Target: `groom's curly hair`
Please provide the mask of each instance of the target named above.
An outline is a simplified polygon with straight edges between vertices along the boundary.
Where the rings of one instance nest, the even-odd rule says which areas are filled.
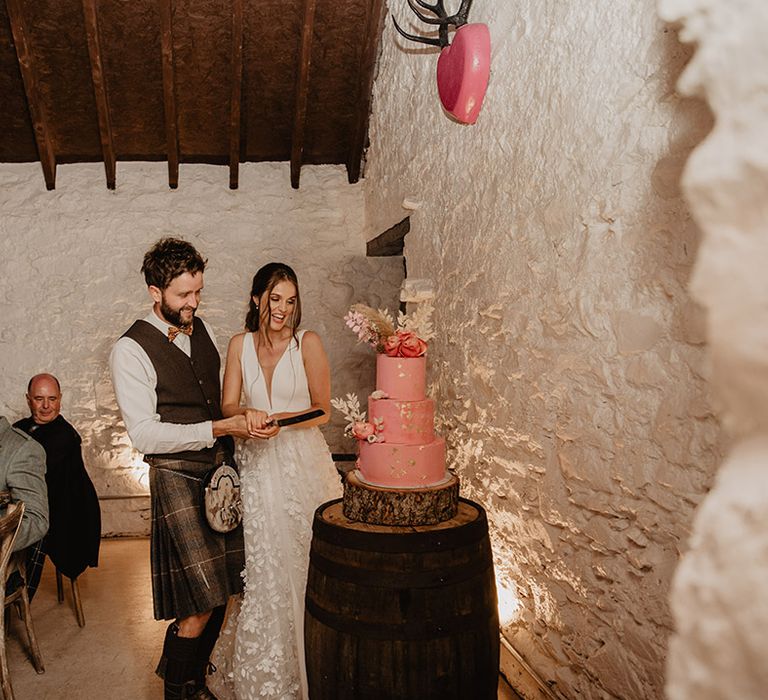
[[[164,291],[175,278],[187,272],[193,274],[204,271],[207,262],[194,247],[191,243],[178,238],[166,237],[160,240],[145,254],[141,270],[148,286],[154,286]]]

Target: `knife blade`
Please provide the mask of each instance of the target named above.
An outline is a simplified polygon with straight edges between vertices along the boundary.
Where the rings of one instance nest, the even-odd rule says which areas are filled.
[[[276,422],[278,426],[282,427],[296,424],[311,420],[324,415],[324,411],[320,409],[316,409],[311,411],[290,417],[278,419]]]

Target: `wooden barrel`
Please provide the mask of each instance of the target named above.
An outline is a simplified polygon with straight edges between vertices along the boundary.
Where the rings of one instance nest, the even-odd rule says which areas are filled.
[[[496,590],[486,516],[482,506],[462,498],[455,518],[435,525],[411,527],[373,525],[350,521],[343,514],[341,500],[326,502],[315,513],[306,596],[305,647],[310,700],[402,700],[496,698],[499,660],[499,632]]]

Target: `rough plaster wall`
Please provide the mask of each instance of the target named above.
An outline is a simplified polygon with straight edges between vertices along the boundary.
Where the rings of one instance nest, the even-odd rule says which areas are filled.
[[[768,194],[768,5],[762,0],[662,0],[659,4],[663,17],[683,22],[682,38],[699,45],[679,84],[684,92],[706,97],[716,118],[716,127],[689,160],[683,180],[685,193],[704,233],[692,281],[692,291],[708,312],[708,336],[712,365],[712,381],[734,443],[708,496],[696,516],[690,547],[675,576],[672,603],[677,631],[670,644],[667,691],[670,700],[759,700],[768,693],[768,468]]]
[[[456,125],[440,111],[434,83],[436,52],[404,45],[387,22],[374,97],[366,186],[369,237],[403,217],[403,199],[416,206],[405,245],[409,276],[433,278],[437,289],[436,338],[430,349],[431,378],[449,448],[450,465],[461,475],[463,495],[480,500],[489,510],[507,639],[566,698],[657,698],[662,696],[666,643],[671,627],[667,598],[671,577],[687,539],[694,509],[710,484],[718,455],[719,428],[709,405],[703,365],[704,320],[685,290],[700,236],[680,195],[678,182],[683,162],[712,125],[703,103],[678,97],[673,86],[690,53],[657,17],[653,0],[632,3],[522,0],[516,3],[475,2],[470,19],[489,23],[492,39],[492,75],[486,102],[476,126]],[[404,0],[390,0],[390,9],[406,22],[411,14]]]
[[[0,166],[0,301],[3,321],[0,330],[0,413],[13,420],[27,413],[24,394],[28,377],[40,371],[53,371],[63,383],[63,413],[83,435],[86,462],[100,497],[147,493],[143,467],[131,450],[117,408],[106,362],[113,343],[135,318],[143,317],[152,305],[139,271],[144,252],[162,235],[180,235],[192,241],[209,260],[200,314],[213,325],[222,355],[232,334],[242,329],[252,275],[261,264],[278,259],[295,266],[301,286],[304,324],[322,335],[330,358],[334,387],[368,393],[372,389],[373,373],[368,354],[345,329],[342,318],[349,304],[362,296],[377,304],[396,304],[402,273],[402,258],[365,258],[363,187],[348,185],[342,168],[328,166],[303,168],[301,190],[291,190],[286,164],[243,165],[239,191],[229,190],[222,167],[183,165],[179,190],[167,190],[165,164],[120,164],[117,191],[107,191],[100,165],[59,166],[56,191],[46,193],[38,164]],[[148,532],[148,499],[102,501],[105,535]],[[333,450],[348,451],[338,423],[325,431]]]

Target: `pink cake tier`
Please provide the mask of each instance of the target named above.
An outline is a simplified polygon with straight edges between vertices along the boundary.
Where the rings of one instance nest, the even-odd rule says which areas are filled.
[[[425,399],[426,385],[426,357],[411,358],[391,357],[381,354],[377,354],[376,388],[386,393],[390,399],[396,399],[418,401]]]
[[[446,478],[445,461],[445,442],[441,436],[428,443],[420,445],[406,445],[381,442],[370,443],[362,442],[360,446],[359,470],[365,481],[376,486],[413,488],[433,486],[442,482]]]
[[[371,422],[380,421],[381,428],[378,433],[384,442],[407,445],[420,445],[432,442],[435,438],[434,431],[434,402],[430,399],[425,399],[418,401],[407,401],[396,399],[375,399],[369,396],[368,403],[368,415]]]

